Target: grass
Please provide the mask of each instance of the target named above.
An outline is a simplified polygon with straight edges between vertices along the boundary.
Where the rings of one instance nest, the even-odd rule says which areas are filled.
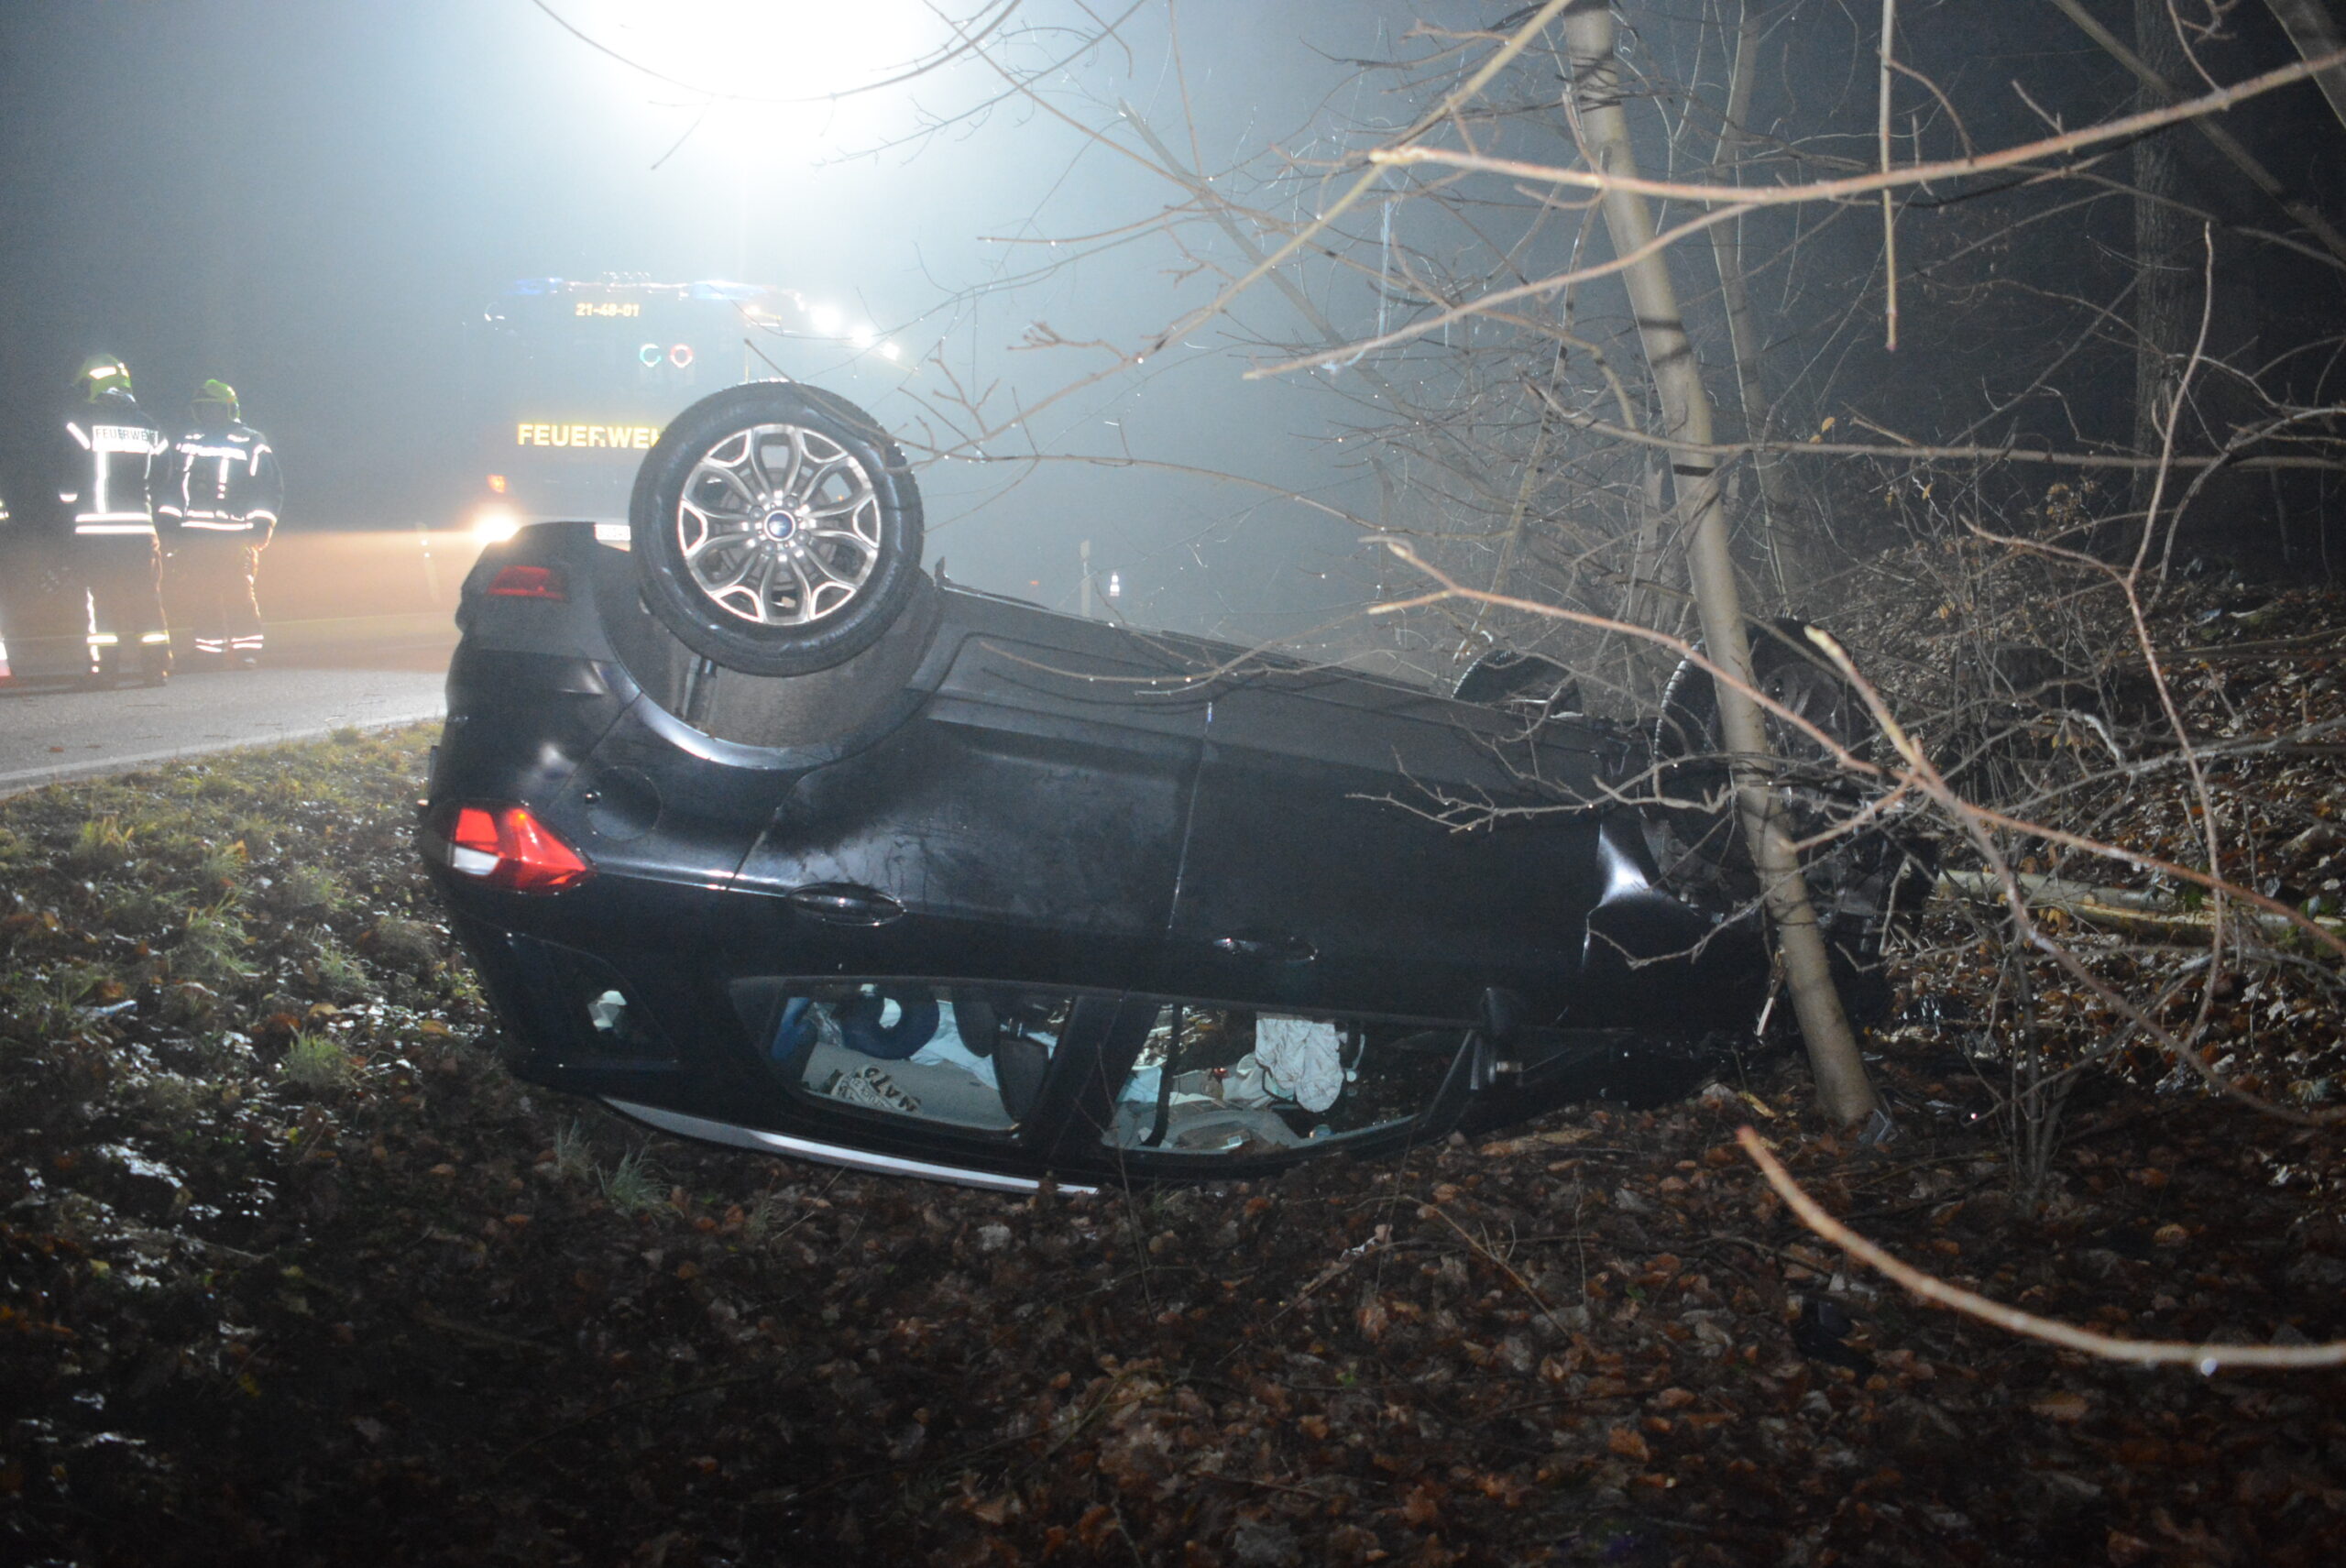
[[[218,1017],[222,1008],[222,999],[217,992],[200,982],[183,980],[164,989],[159,1014],[161,1022],[175,1027],[198,1030],[210,1028]]]
[[[226,844],[207,844],[192,872],[200,887],[210,891],[235,886],[243,875],[247,864],[246,847],[242,839]]]
[[[378,961],[392,968],[412,971],[425,968],[436,959],[437,951],[431,929],[421,923],[392,915],[383,915],[374,924],[369,934],[373,953]]]
[[[605,1200],[619,1212],[630,1214],[652,1212],[664,1206],[668,1188],[664,1178],[650,1163],[644,1149],[637,1148],[624,1155],[615,1168],[599,1175],[598,1183]]]
[[[799,1205],[769,1188],[758,1193],[746,1208],[743,1220],[743,1234],[753,1242],[763,1242],[785,1228],[799,1216]]]
[[[81,1028],[84,1020],[79,1009],[98,987],[101,977],[83,968],[71,968],[50,976],[14,975],[0,983],[0,1031],[27,1044],[41,1044],[70,1036]]]
[[[315,917],[339,908],[348,897],[343,879],[330,869],[304,864],[296,864],[284,869],[269,891],[269,900],[273,906],[291,916]]]
[[[325,1035],[303,1030],[295,1034],[279,1068],[281,1074],[289,1081],[305,1089],[315,1091],[338,1087],[349,1081],[355,1067],[351,1058],[339,1044]]]
[[[147,1117],[165,1126],[181,1126],[195,1120],[202,1113],[217,1104],[220,1096],[215,1084],[176,1072],[158,1071],[132,1078],[120,1086],[118,1096],[136,1104]]]
[[[430,738],[421,731],[391,738],[366,735],[45,788],[9,801],[0,830],[0,1036],[61,1073],[57,1094],[96,1105],[66,1065],[116,1052],[124,1072],[221,1074],[282,1087],[345,1085],[354,1093],[373,1080],[362,1067],[379,1045],[411,1055],[415,1042],[382,1036],[476,1014],[479,994],[449,959],[428,890],[414,873],[405,811]],[[378,997],[389,1003],[348,1031],[282,1044],[316,1003],[348,1008]],[[258,1058],[252,1041],[272,1041]]]
[[[282,819],[277,816],[264,812],[239,816],[229,824],[229,833],[236,843],[241,846],[247,860],[266,860],[271,858],[278,849],[277,838],[283,828]]]
[[[69,863],[82,870],[115,869],[127,863],[133,856],[134,830],[124,828],[117,816],[108,815],[82,822],[66,856]]]
[[[338,1002],[349,1001],[365,993],[373,982],[361,961],[330,934],[321,932],[317,938],[315,954],[312,961],[318,987],[333,1000]]]
[[[170,967],[176,977],[217,986],[249,978],[255,970],[244,955],[249,941],[242,921],[235,912],[232,899],[225,899],[189,916],[181,942],[169,951]]]
[[[106,883],[98,890],[97,914],[102,920],[127,934],[154,934],[167,928],[180,907],[180,901],[144,880],[128,883]]]
[[[574,1119],[556,1132],[553,1146],[556,1173],[566,1180],[582,1180],[596,1172],[589,1139],[578,1119]]]
[[[254,793],[253,786],[230,770],[208,770],[199,775],[192,791],[199,798],[213,802],[233,801],[249,799]]]

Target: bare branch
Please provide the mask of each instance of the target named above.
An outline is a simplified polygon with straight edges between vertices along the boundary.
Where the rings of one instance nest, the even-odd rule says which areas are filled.
[[[2033,164],[2055,155],[2118,141],[2236,105],[2330,68],[2346,65],[2346,51],[2319,60],[2284,66],[2198,97],[1998,151],[1963,159],[1907,165],[1891,171],[1774,187],[1730,186],[1617,176],[1588,169],[1558,166],[1414,145],[1396,145],[1371,150],[1366,156],[1372,166],[1393,167],[1433,164],[1595,191],[1620,189],[1652,197],[1704,203],[1732,203],[1781,205],[1844,199],[1902,186],[1935,183]]]
[[[1747,1124],[1738,1130],[1737,1140],[1776,1193],[1809,1229],[1923,1299],[2012,1332],[2105,1359],[2145,1365],[2188,1365],[2208,1376],[2228,1367],[2298,1368],[2346,1365],[2346,1342],[2300,1345],[2243,1345],[2115,1338],[2007,1307],[1905,1264],[1834,1218],[1792,1179],[1755,1129]]]

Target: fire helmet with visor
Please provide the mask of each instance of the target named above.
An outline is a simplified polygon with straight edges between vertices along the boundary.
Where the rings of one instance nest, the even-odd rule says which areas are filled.
[[[74,385],[82,390],[87,400],[94,402],[108,393],[115,391],[130,394],[132,387],[129,369],[119,356],[97,353],[85,359],[74,380]]]
[[[196,389],[192,398],[192,411],[198,425],[223,425],[236,422],[239,417],[239,402],[235,388],[216,378],[205,379]]]

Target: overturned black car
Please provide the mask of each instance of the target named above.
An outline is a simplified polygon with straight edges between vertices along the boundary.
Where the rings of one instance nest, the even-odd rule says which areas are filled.
[[[1620,786],[1654,774],[1653,738],[1566,713],[1558,668],[1524,660],[1479,667],[1454,696],[1189,637],[1142,633],[952,586],[920,570],[920,505],[900,453],[854,406],[804,385],[760,382],[705,399],[668,428],[637,478],[627,551],[599,542],[591,523],[542,523],[488,551],[466,581],[419,845],[503,1021],[513,1070],[674,1134],[855,1167],[985,1185],[1211,1179],[1261,1172],[1336,1147],[1366,1154],[1599,1095],[1651,1101],[1686,1092],[1753,1031],[1770,992],[1762,936],[1699,811],[1619,804]],[[1896,856],[1847,850],[1825,901],[1840,957],[1859,982],[1896,905]],[[1776,685],[1803,705],[1836,700],[1813,666],[1780,655]],[[1701,730],[1701,693],[1681,681],[1677,712]],[[1551,711],[1529,723],[1526,687]],[[1439,819],[1464,802],[1476,827]]]

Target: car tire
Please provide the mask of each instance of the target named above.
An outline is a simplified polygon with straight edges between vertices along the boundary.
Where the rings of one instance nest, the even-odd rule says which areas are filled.
[[[1807,638],[1808,623],[1788,617],[1773,620],[1750,638],[1749,648],[1754,686],[1769,698],[1806,719],[1849,750],[1862,755],[1873,738],[1873,726],[1855,691]],[[1722,746],[1716,687],[1710,672],[1690,660],[1681,662],[1665,688],[1655,737],[1656,754],[1664,760],[1705,759],[1723,780],[1727,770],[1716,761]],[[1813,768],[1831,759],[1813,740],[1772,713],[1762,713],[1771,748],[1783,761]],[[1701,761],[1686,764],[1700,770]]]
[[[836,666],[881,641],[903,612],[919,576],[924,528],[919,495],[902,452],[869,413],[839,395],[797,383],[757,382],[720,391],[691,406],[665,429],[640,468],[630,504],[630,542],[647,608],[685,647],[724,668],[753,675],[800,675]]]
[[[1452,692],[1453,700],[1501,707],[1518,702],[1548,713],[1576,713],[1582,711],[1583,699],[1576,677],[1564,666],[1546,657],[1499,647],[1484,652],[1459,677]]]

